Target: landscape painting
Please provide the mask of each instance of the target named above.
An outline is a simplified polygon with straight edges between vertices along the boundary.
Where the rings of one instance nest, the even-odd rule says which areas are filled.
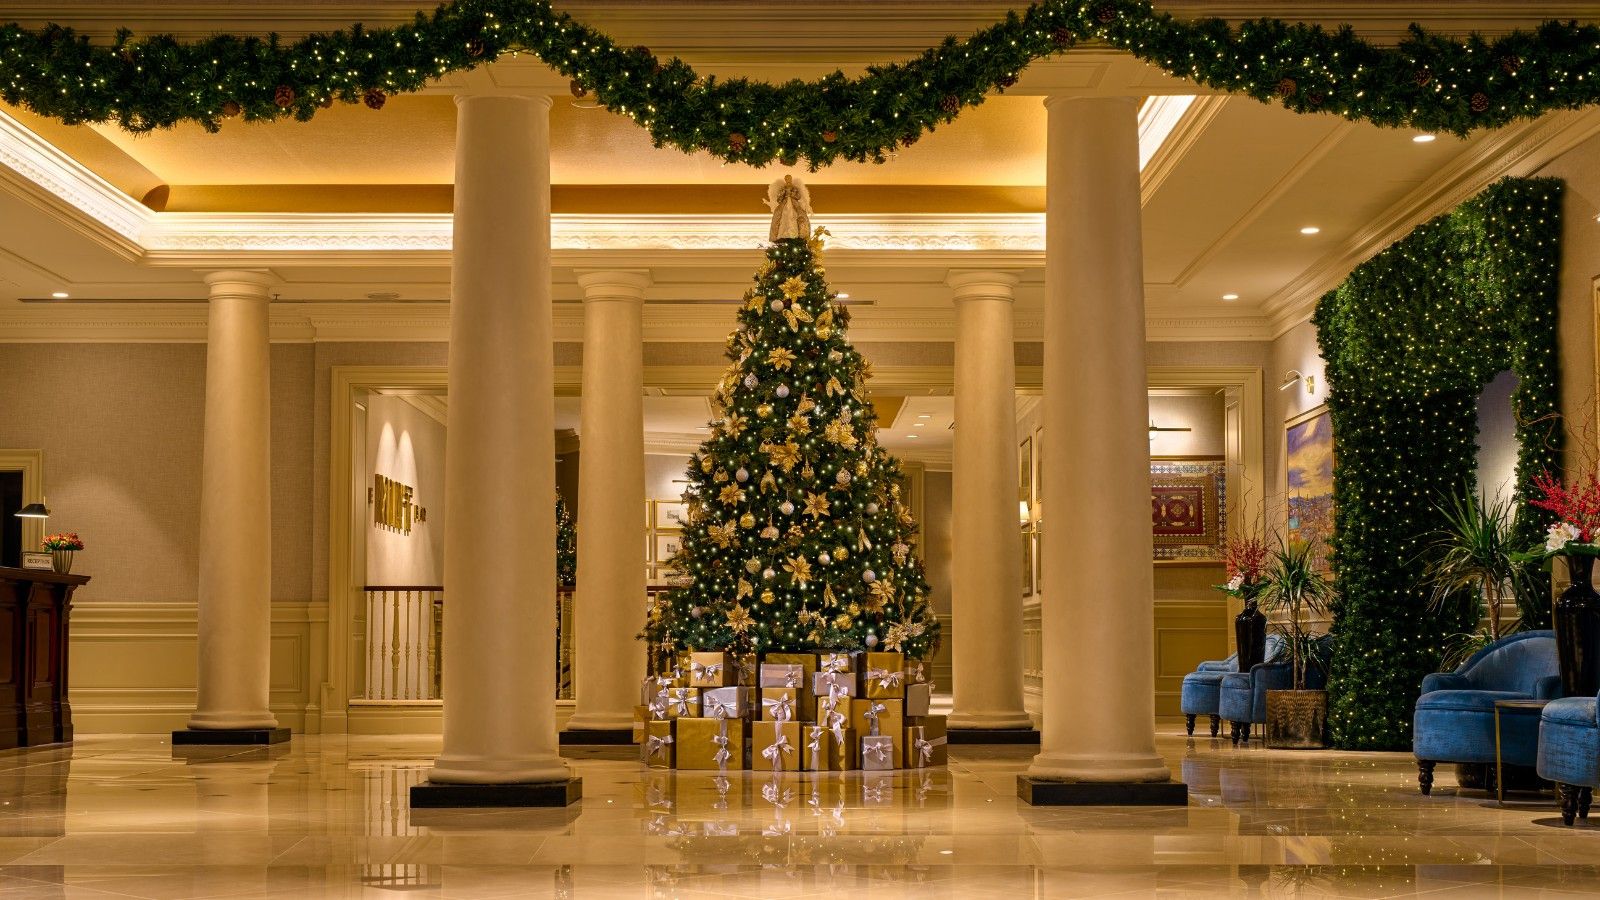
[[[1287,528],[1289,537],[1317,541],[1324,567],[1333,535],[1334,525],[1333,469],[1334,461],[1334,442],[1331,417],[1324,405],[1290,420],[1285,429],[1286,444],[1285,491],[1287,506]]]

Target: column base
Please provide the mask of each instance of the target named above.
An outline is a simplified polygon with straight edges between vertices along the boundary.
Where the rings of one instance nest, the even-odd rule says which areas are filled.
[[[286,742],[291,739],[291,729],[283,727],[268,728],[216,729],[193,729],[176,730],[171,733],[172,746],[231,745],[266,745]]]
[[[632,728],[569,728],[558,733],[559,746],[606,746],[629,745],[634,744],[634,733]]]
[[[415,808],[510,808],[533,807],[568,807],[582,798],[582,780],[576,776],[563,781],[536,783],[466,784],[426,782],[412,786],[410,790],[410,807]]]
[[[1181,782],[1072,782],[1044,780],[1024,775],[1017,777],[1017,796],[1028,804],[1036,806],[1187,806],[1187,786]]]
[[[947,743],[952,744],[989,744],[1034,745],[1040,744],[1040,734],[1036,729],[1028,728],[961,728],[949,727],[947,731]]]

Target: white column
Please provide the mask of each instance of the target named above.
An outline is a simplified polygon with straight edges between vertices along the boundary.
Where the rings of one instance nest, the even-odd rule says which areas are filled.
[[[951,272],[947,283],[953,288],[956,317],[955,366],[955,415],[952,536],[953,706],[948,725],[960,729],[1012,729],[1033,727],[1023,705],[1021,657],[1022,634],[1021,553],[1017,495],[1017,464],[1013,308],[1013,291],[1018,279],[1007,272]]]
[[[262,272],[224,271],[208,275],[209,298],[199,542],[197,705],[187,725],[192,729],[276,729],[276,717],[269,711],[271,586],[270,363],[268,312],[274,277]]]
[[[1042,605],[1044,716],[1041,751],[1028,772],[1033,778],[1107,782],[1160,782],[1171,778],[1154,745],[1152,542],[1148,513],[1148,442],[1137,101],[1130,97],[1048,99],[1046,298],[1044,357],[1044,554],[1055,586]]]
[[[515,783],[563,781],[569,776],[557,749],[554,707],[555,624],[553,362],[550,272],[549,97],[472,96],[458,98],[449,365],[443,648],[443,750],[428,777],[438,783]]]
[[[645,536],[644,503],[642,304],[651,277],[643,271],[579,272],[578,281],[585,291],[577,550],[575,711],[567,730],[630,730],[645,666],[644,646],[636,637],[644,617],[646,579],[640,551]]]

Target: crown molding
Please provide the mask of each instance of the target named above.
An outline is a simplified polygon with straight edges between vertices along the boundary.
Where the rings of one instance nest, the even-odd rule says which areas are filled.
[[[1395,205],[1331,253],[1264,300],[1261,307],[1270,324],[1268,337],[1275,338],[1310,319],[1319,298],[1342,283],[1353,269],[1403,237],[1421,223],[1449,211],[1501,177],[1529,175],[1600,132],[1600,108],[1575,111],[1557,111],[1530,122],[1511,125],[1486,135],[1444,166]]]

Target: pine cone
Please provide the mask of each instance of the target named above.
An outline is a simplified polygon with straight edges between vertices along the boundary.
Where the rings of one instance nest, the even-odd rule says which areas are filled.
[[[484,41],[480,38],[475,37],[468,40],[464,46],[469,57],[476,58],[483,56],[486,51],[486,46]]]
[[[1473,112],[1480,113],[1487,111],[1490,106],[1490,99],[1486,93],[1478,92],[1472,95],[1469,102],[1470,107]]]
[[[1069,47],[1075,42],[1071,31],[1064,27],[1056,27],[1051,34],[1051,39],[1054,45],[1061,48]]]
[[[998,88],[1002,91],[1015,85],[1018,81],[1017,76],[1013,73],[1007,73],[1000,78],[997,83]]]
[[[728,142],[730,150],[736,153],[743,152],[748,145],[748,141],[745,135],[739,132],[731,132],[728,137]]]
[[[385,92],[381,89],[374,87],[369,89],[364,93],[363,100],[364,104],[369,108],[373,110],[379,110],[385,105],[387,98]]]
[[[286,109],[290,107],[294,104],[296,97],[296,93],[293,87],[286,85],[281,85],[275,88],[274,97],[274,102],[277,107],[281,109]]]
[[[822,140],[826,143],[830,144],[836,142],[838,135],[836,131],[832,130],[826,130],[821,133]]]
[[[242,112],[242,106],[235,100],[230,99],[224,102],[221,108],[221,112],[224,117],[231,118],[238,117]]]
[[[1275,91],[1281,98],[1288,98],[1294,96],[1298,90],[1297,82],[1291,78],[1286,77],[1277,82],[1275,87]]]
[[[1117,12],[1114,6],[1107,4],[1100,7],[1097,12],[1097,18],[1100,23],[1109,23],[1113,21],[1117,18]]]
[[[1414,81],[1418,87],[1425,87],[1430,84],[1433,79],[1433,75],[1430,69],[1424,68],[1416,71],[1414,75]]]
[[[587,96],[589,92],[587,88],[576,79],[573,79],[569,84],[569,90],[573,97],[581,99]]]

